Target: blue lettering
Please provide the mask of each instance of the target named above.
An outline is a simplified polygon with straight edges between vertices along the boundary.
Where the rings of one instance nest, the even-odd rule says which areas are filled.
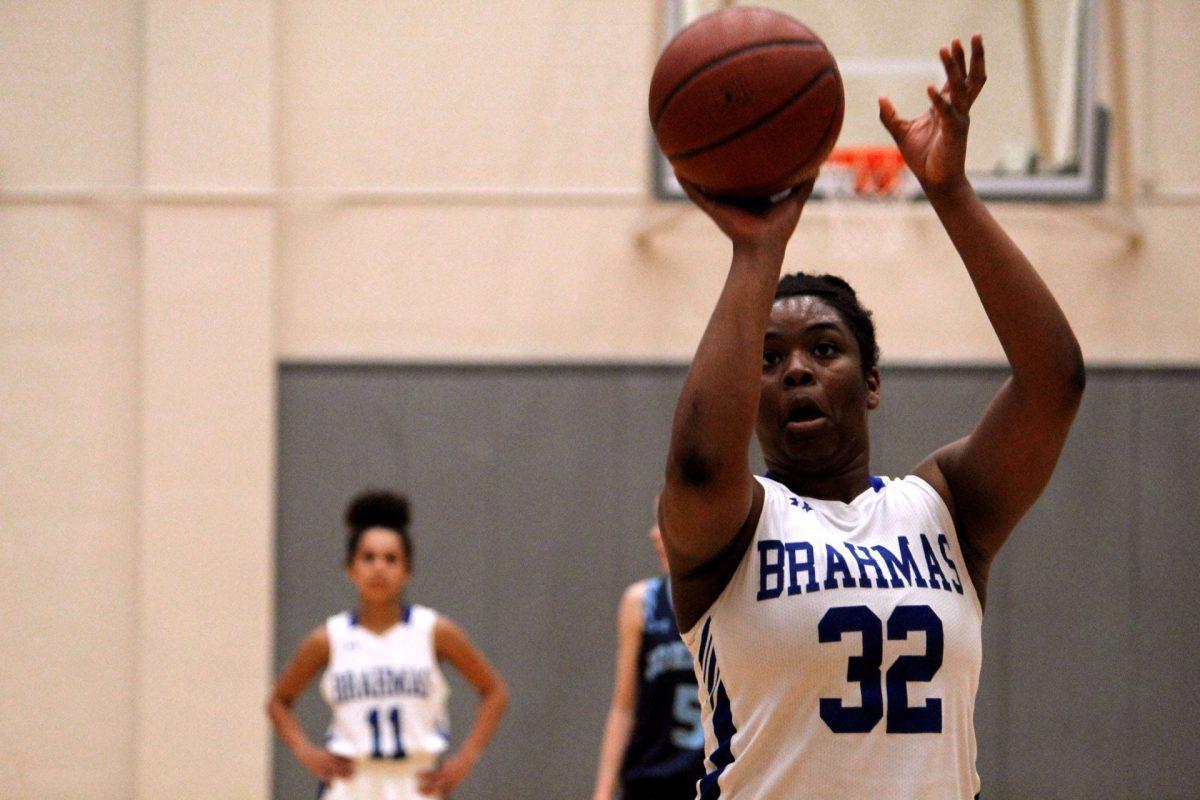
[[[644,680],[649,682],[664,674],[675,671],[686,672],[690,677],[692,670],[691,654],[680,639],[673,642],[662,643],[656,646],[647,654],[644,672]]]
[[[413,670],[409,669],[394,669],[388,666],[379,666],[363,672],[347,671],[334,674],[334,695],[336,703],[367,699],[385,698],[390,696],[405,695],[428,696],[430,687],[430,673],[428,669]]]
[[[757,543],[760,560],[760,585],[756,600],[760,601],[779,597],[783,589],[783,556],[784,548],[782,542],[775,540],[764,540]],[[768,557],[768,553],[774,553],[774,559],[773,563]],[[773,577],[774,585],[769,587],[769,581]]]
[[[942,555],[955,575],[955,579],[950,579],[956,593],[963,594],[963,588],[960,576],[955,563],[949,553],[949,545],[948,540],[945,534],[939,534],[938,539],[939,547]]]
[[[872,584],[866,573],[866,567],[868,566],[875,570],[877,576],[876,583],[880,588],[887,588],[887,581],[880,566],[871,555],[870,550],[866,547],[858,547],[849,543],[844,543],[844,545],[858,564],[859,574],[859,585],[864,588],[871,588]],[[862,556],[858,555],[861,549]]]
[[[802,591],[798,581],[798,573],[802,571],[807,572],[808,580],[802,590],[809,593],[819,591],[819,587],[816,578],[813,547],[809,542],[790,542],[786,544],[789,575],[788,596],[799,594]],[[802,549],[806,555],[804,561],[799,561],[798,554]]]
[[[891,576],[891,583],[893,588],[899,588],[907,584],[911,586],[915,581],[916,587],[927,588],[927,584],[918,567],[909,547],[907,537],[901,536],[897,540],[902,557],[898,558],[885,547],[881,545],[876,545],[872,548],[880,554]],[[904,576],[904,582],[899,579],[897,569],[901,571]]]
[[[845,559],[839,551],[828,542],[826,546],[827,554],[827,568],[826,577],[823,588],[830,589],[838,588],[835,573],[841,573],[843,576],[841,584],[843,588],[853,588],[857,586],[857,582],[852,575]]]
[[[929,580],[931,588],[940,588],[946,591],[951,591],[951,587],[947,578],[939,563],[932,546],[925,534],[923,532],[920,536],[923,552],[930,576]]]

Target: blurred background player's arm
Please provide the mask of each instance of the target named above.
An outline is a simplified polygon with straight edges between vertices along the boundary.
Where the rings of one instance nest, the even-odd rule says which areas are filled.
[[[612,700],[606,721],[593,796],[593,800],[612,800],[618,785],[620,766],[633,729],[636,703],[638,656],[643,624],[644,597],[647,583],[642,581],[628,587],[622,597],[618,611],[618,639]]]
[[[422,773],[420,791],[441,796],[450,794],[470,773],[499,724],[508,704],[508,688],[498,672],[458,625],[446,617],[439,615],[434,630],[435,649],[438,659],[448,661],[479,694],[479,705],[471,730],[457,752],[443,761],[435,769]]]
[[[266,710],[276,733],[308,771],[325,784],[337,777],[350,777],[352,766],[350,761],[313,744],[306,735],[293,709],[294,702],[310,683],[328,664],[330,648],[329,638],[325,627],[321,626],[314,630],[302,641],[292,659],[281,675],[267,702]]]

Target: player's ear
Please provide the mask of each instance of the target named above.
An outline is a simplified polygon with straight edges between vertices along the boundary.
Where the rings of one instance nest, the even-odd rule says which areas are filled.
[[[868,410],[875,410],[879,406],[881,399],[881,378],[880,373],[877,367],[873,367],[868,372],[866,376],[867,392],[867,406]]]

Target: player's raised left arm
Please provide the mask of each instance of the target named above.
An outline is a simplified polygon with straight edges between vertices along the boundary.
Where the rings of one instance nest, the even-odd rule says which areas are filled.
[[[985,581],[988,565],[1015,525],[1045,488],[1060,454],[1081,399],[1086,378],[1079,344],[1057,301],[1022,252],[997,223],[971,187],[964,170],[970,108],[986,80],[982,39],[972,38],[970,67],[960,41],[940,51],[948,79],[941,92],[929,87],[931,106],[926,115],[912,120],[901,120],[888,100],[880,98],[881,120],[893,135],[963,261],[1010,366],[1011,374],[971,434],[937,451],[917,468],[948,499],[977,587]]]
[[[421,776],[421,791],[442,796],[448,794],[468,776],[498,726],[506,708],[508,699],[507,686],[496,670],[460,627],[446,617],[438,616],[434,630],[434,644],[437,657],[449,661],[480,695],[480,704],[470,732],[457,752],[439,765]]]

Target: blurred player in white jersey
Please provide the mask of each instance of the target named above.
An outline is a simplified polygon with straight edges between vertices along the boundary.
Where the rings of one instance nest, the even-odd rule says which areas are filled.
[[[932,106],[918,118],[904,119],[881,97],[880,116],[953,243],[1008,360],[1011,373],[972,432],[931,452],[900,481],[871,475],[868,413],[882,401],[873,324],[849,285],[838,277],[797,274],[779,278],[787,245],[812,186],[811,180],[772,207],[754,210],[721,201],[684,182],[689,195],[733,242],[732,264],[677,403],[660,511],[679,625],[694,656],[706,736],[707,772],[698,785],[701,800],[849,799],[967,800],[979,793],[973,715],[981,658],[981,619],[990,564],[1018,521],[1042,492],[1054,468],[1084,391],[1084,364],[1071,328],[1047,286],[975,194],[964,170],[969,112],[985,81],[983,40],[973,38],[970,65],[960,41],[940,50],[947,83],[927,90]],[[769,471],[763,478],[751,475],[747,446],[755,433]],[[940,319],[913,320],[936,332]]]
[[[358,591],[358,608],[331,617],[307,636],[282,674],[266,706],[276,732],[306,768],[324,785],[323,800],[420,800],[445,796],[467,777],[499,723],[507,702],[507,688],[497,672],[457,625],[427,607],[407,604],[403,596],[411,575],[412,553],[407,499],[391,492],[367,491],[352,499],[345,514],[348,531],[345,572]],[[444,661],[455,667],[480,694],[480,705],[472,728],[457,753],[445,757],[449,735],[446,714],[448,687],[439,665]],[[308,741],[292,709],[294,701],[323,669],[320,691],[332,710],[332,719],[323,748]]]

